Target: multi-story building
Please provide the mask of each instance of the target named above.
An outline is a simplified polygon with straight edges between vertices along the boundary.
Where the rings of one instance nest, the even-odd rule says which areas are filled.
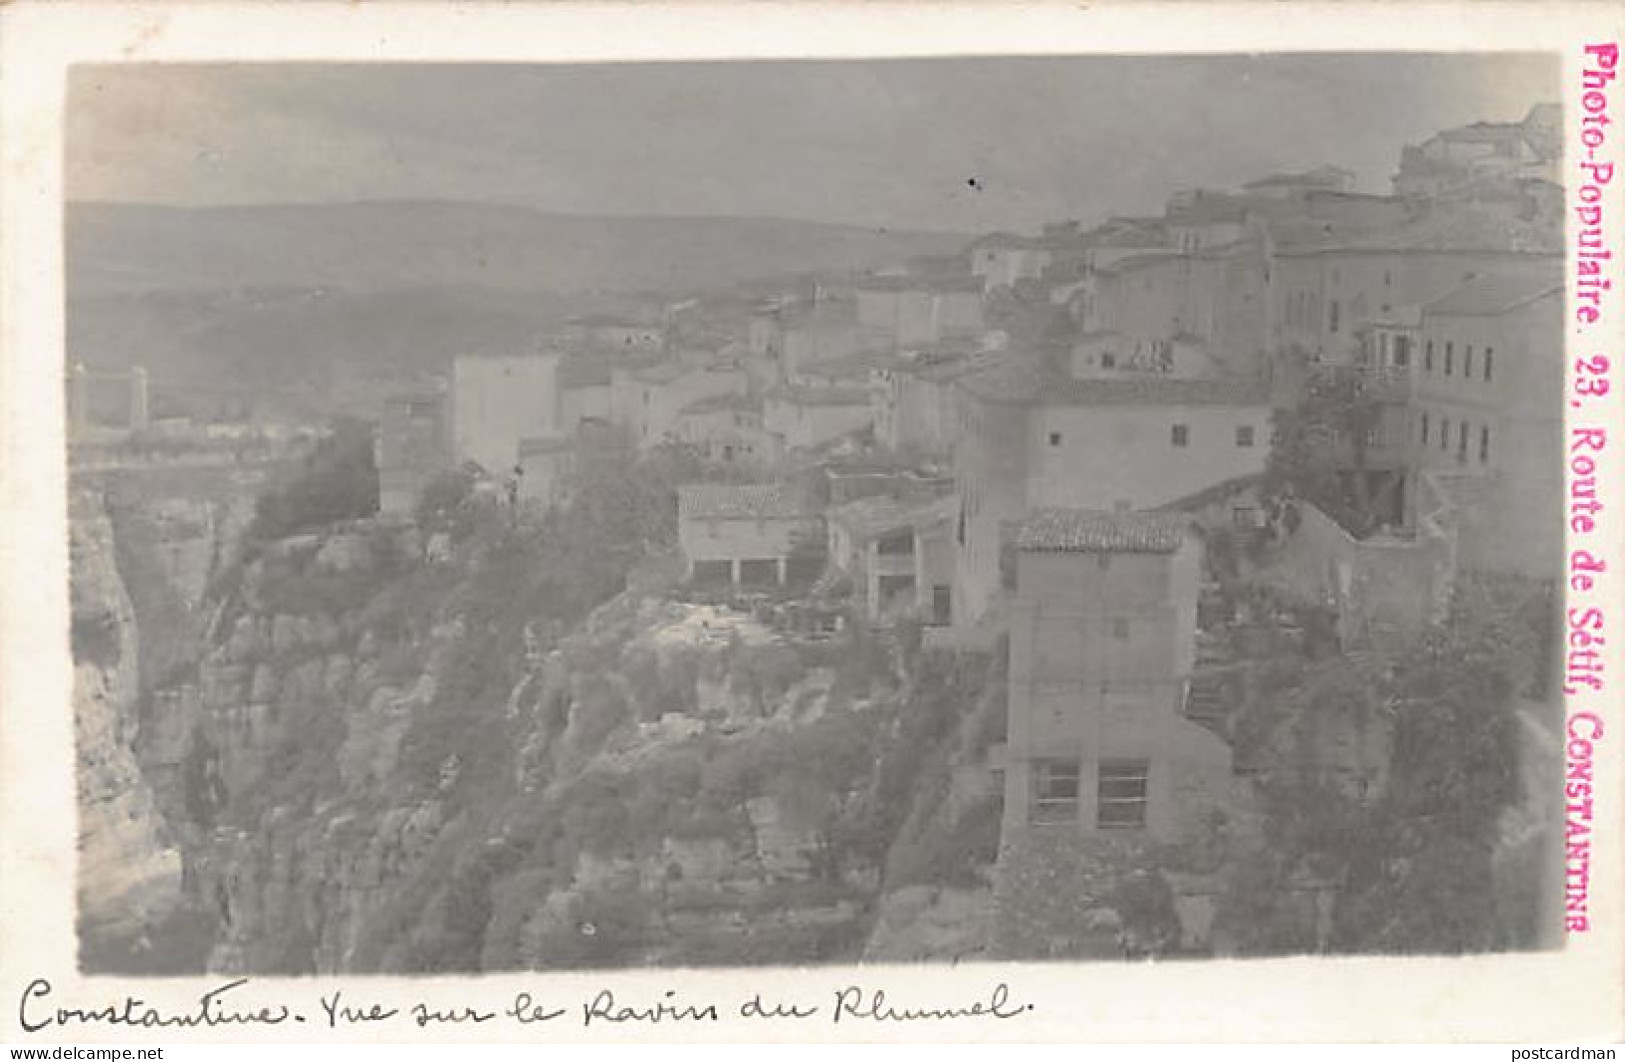
[[[495,477],[509,477],[517,466],[519,440],[559,435],[557,374],[561,355],[552,351],[513,356],[460,356],[454,362],[452,393],[453,436],[458,460],[473,462]]]
[[[970,248],[972,274],[981,280],[984,292],[990,293],[998,288],[1012,288],[1022,281],[1040,278],[1053,262],[1053,249],[1045,239],[1004,232],[995,232],[976,240]]]
[[[964,353],[933,351],[910,357],[899,357],[880,364],[874,369],[874,423],[877,443],[893,452],[928,456],[947,456],[950,452],[956,424],[952,383],[958,376],[999,356],[996,352]]]
[[[949,278],[926,278],[905,275],[869,277],[859,282],[854,289],[857,326],[864,335],[865,349],[906,350],[932,346],[944,340],[973,338],[984,332],[981,282],[975,277]]]
[[[1012,360],[955,381],[961,422],[954,452],[955,475],[962,506],[957,532],[956,624],[977,622],[997,599],[1008,575],[1004,550],[1009,526],[1031,509],[1056,506],[1125,511],[1153,509],[1222,482],[1261,472],[1268,452],[1271,410],[1266,387],[1255,376],[1192,380],[1152,374],[1080,379],[1037,365]]]
[[[731,394],[745,394],[748,380],[742,370],[686,364],[675,360],[661,360],[650,363],[616,365],[611,376],[610,419],[629,435],[634,444],[640,447],[653,446],[676,438],[679,414],[686,407],[703,398]]]
[[[1323,165],[1304,172],[1276,173],[1244,184],[1241,189],[1246,195],[1262,198],[1287,198],[1314,192],[1346,192],[1353,185],[1354,175],[1351,171],[1335,166]]]
[[[951,524],[958,505],[952,496],[911,503],[889,495],[871,495],[826,509],[829,564],[852,578],[864,615],[872,624],[903,617],[918,618],[933,626],[951,623],[953,563]]]
[[[662,324],[641,320],[635,317],[610,314],[596,314],[573,318],[566,322],[565,335],[574,341],[607,351],[642,352],[659,351],[665,346],[666,330]]]
[[[1461,483],[1472,500],[1459,504],[1456,517],[1460,564],[1550,579],[1560,569],[1562,544],[1562,481],[1553,471],[1562,465],[1562,287],[1556,271],[1541,275],[1500,274],[1483,277],[1424,306],[1411,344],[1412,426],[1417,470],[1434,472],[1436,479]]]
[[[1563,141],[1560,106],[1554,103],[1536,104],[1519,122],[1477,122],[1439,132],[1419,145],[1407,145],[1402,152],[1398,171],[1392,180],[1397,195],[1419,198],[1474,198],[1488,188],[1523,179],[1556,180]]]
[[[768,393],[764,398],[763,423],[773,451],[771,459],[776,460],[793,451],[811,449],[839,437],[873,426],[873,410],[870,389],[866,386],[785,386]]]
[[[681,486],[678,491],[678,540],[687,566],[688,578],[701,583],[759,584],[787,582],[795,555],[810,546],[822,563],[821,521],[803,493],[785,483],[762,484],[701,484]]]
[[[1560,232],[1491,211],[1473,208],[1441,210],[1405,225],[1344,239],[1324,240],[1275,247],[1272,254],[1273,290],[1270,349],[1278,357],[1299,356],[1318,363],[1353,364],[1361,347],[1360,330],[1403,310],[1435,300],[1475,278],[1493,273],[1543,274],[1561,259]]]
[[[751,464],[766,459],[770,448],[764,427],[760,402],[744,394],[732,392],[700,398],[679,411],[674,430],[677,439],[701,452],[710,461],[726,464]]]
[[[803,383],[802,368],[824,361],[849,357],[877,345],[876,341],[866,336],[857,323],[854,303],[850,301],[825,301],[799,310],[780,318],[781,347],[779,379],[792,384]]]
[[[1182,514],[1039,509],[1022,521],[1015,535],[1015,590],[1009,605],[1008,735],[1004,755],[1004,835],[1007,840],[1039,830],[1090,834],[1102,831],[1133,831],[1157,840],[1178,840],[1194,834],[1213,810],[1223,808],[1231,780],[1231,754],[1227,743],[1185,715],[1185,699],[1196,660],[1196,630],[1201,551]]]

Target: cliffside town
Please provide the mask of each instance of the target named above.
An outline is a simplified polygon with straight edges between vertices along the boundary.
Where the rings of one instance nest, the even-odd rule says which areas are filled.
[[[111,427],[81,369],[68,380],[84,493],[74,512],[84,911],[132,950],[223,972],[415,972],[606,966],[1503,949],[1538,946],[1552,926],[1557,696],[1550,669],[1558,595],[1562,209],[1556,108],[1541,104],[1518,123],[1476,123],[1403,148],[1391,195],[1356,193],[1336,166],[1172,195],[1162,215],[1052,224],[859,276],[817,276],[768,298],[629,302],[623,313],[582,315],[528,349],[467,352],[393,389],[367,424],[318,433],[155,428],[141,374],[118,380]],[[276,470],[232,486],[237,516],[150,496],[120,518],[106,465],[163,436],[173,451]],[[135,632],[148,616],[169,616],[166,651],[140,653]]]

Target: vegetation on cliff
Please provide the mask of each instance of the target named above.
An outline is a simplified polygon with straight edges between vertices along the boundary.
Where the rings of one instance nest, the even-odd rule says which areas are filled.
[[[328,503],[356,465],[331,449],[275,489],[245,563],[215,586],[223,610],[196,676],[202,707],[182,772],[190,817],[206,838],[192,854],[201,889],[217,907],[222,927],[211,962],[218,970],[443,972],[665,963],[702,964],[856,959],[881,893],[914,882],[977,884],[997,845],[997,809],[988,792],[954,795],[954,765],[996,739],[1002,704],[984,695],[985,659],[940,671],[922,663],[917,631],[875,632],[851,624],[838,636],[809,635],[733,607],[686,603],[657,577],[630,591],[627,580],[675,545],[675,486],[708,474],[693,453],[674,447],[641,454],[611,443],[584,453],[564,505],[539,518],[519,517],[487,486],[456,476],[430,487],[416,522],[366,519]]]
[[[1458,953],[1535,946],[1530,930],[1501,917],[1503,892],[1537,890],[1531,881],[1510,881],[1494,866],[1504,817],[1522,797],[1519,699],[1543,693],[1549,601],[1539,587],[1511,580],[1467,577],[1460,581],[1448,622],[1403,650],[1385,654],[1348,654],[1272,671],[1243,722],[1304,743],[1288,751],[1288,768],[1261,777],[1267,846],[1237,866],[1223,914],[1243,953],[1281,954],[1326,949],[1344,952]],[[1349,734],[1380,730],[1388,737],[1372,758],[1379,769],[1367,787],[1316,769],[1315,735],[1303,728],[1324,727],[1329,719],[1350,721]],[[1304,915],[1304,898],[1318,892],[1334,900],[1316,932],[1315,919]]]

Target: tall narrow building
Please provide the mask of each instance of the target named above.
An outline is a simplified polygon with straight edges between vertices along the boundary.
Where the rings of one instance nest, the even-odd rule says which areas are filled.
[[[1211,731],[1185,716],[1185,700],[1195,660],[1196,610],[1200,579],[1200,548],[1180,513],[1042,509],[1029,516],[1016,531],[1016,589],[1009,608],[1010,652],[1004,819],[1005,838],[1032,832],[1083,834],[1122,830],[1169,842],[1191,835],[1224,800],[1232,777],[1230,747]]]

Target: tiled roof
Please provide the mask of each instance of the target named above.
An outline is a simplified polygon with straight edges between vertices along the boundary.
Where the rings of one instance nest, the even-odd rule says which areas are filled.
[[[1506,142],[1522,138],[1524,131],[1521,123],[1500,123],[1476,122],[1468,125],[1445,130],[1437,134],[1439,139],[1448,142],[1471,143],[1497,143]]]
[[[1315,253],[1327,251],[1370,251],[1465,252],[1557,254],[1562,252],[1562,232],[1491,211],[1474,209],[1449,209],[1400,226],[1369,232],[1351,238],[1334,234],[1320,245],[1294,249],[1294,253]]]
[[[857,499],[826,510],[826,519],[847,528],[855,539],[863,541],[888,532],[910,527],[929,527],[951,519],[958,510],[958,498],[951,496],[935,499],[929,502],[911,505],[885,495]]]
[[[1056,406],[1108,405],[1212,405],[1233,406],[1268,405],[1269,397],[1268,385],[1258,377],[1244,376],[1198,379],[1146,374],[1093,378],[1074,378],[1019,362],[1010,362],[963,376],[956,382],[975,396],[993,402],[1032,403]]]
[[[830,380],[838,380],[866,382],[874,369],[890,367],[897,359],[883,352],[861,353],[835,356],[811,361],[799,366],[797,371],[802,375]]]
[[[1167,242],[1164,219],[1158,218],[1119,217],[1111,219],[1091,232],[1089,241],[1093,247],[1146,247],[1165,246]]]
[[[1184,256],[1171,253],[1149,253],[1129,256],[1098,267],[1098,271],[1104,273],[1122,273],[1169,263],[1177,265],[1183,264]]]
[[[1092,510],[1049,508],[1032,511],[1021,524],[1014,538],[1015,549],[1033,552],[1103,552],[1166,553],[1176,551],[1186,539],[1188,520],[1180,514],[1161,512],[1130,512],[1120,513]]]
[[[696,370],[692,367],[675,361],[663,361],[631,369],[629,374],[640,382],[655,384],[665,384],[670,383]]]
[[[1278,250],[1303,249],[1316,250],[1348,235],[1346,227],[1325,219],[1297,217],[1281,218],[1264,216],[1259,219],[1259,223],[1268,234],[1271,244]]]
[[[801,494],[784,484],[696,484],[679,487],[679,517],[686,519],[711,520],[741,520],[796,519],[809,515]]]
[[[1323,166],[1309,171],[1293,173],[1277,173],[1246,183],[1243,187],[1247,189],[1305,185],[1322,187],[1340,183],[1349,176],[1348,172],[1337,167]]]
[[[702,397],[682,408],[680,415],[697,415],[715,412],[740,411],[758,411],[756,402],[744,394],[731,393]]]
[[[859,279],[854,286],[857,291],[920,292],[981,292],[984,286],[981,278],[971,275],[940,277],[931,277],[912,275],[875,275]]]
[[[1252,473],[1227,479],[1198,491],[1174,500],[1158,507],[1159,512],[1185,512],[1200,509],[1253,487],[1262,481],[1262,474]]]
[[[871,399],[868,389],[851,387],[827,387],[785,386],[773,393],[770,397],[785,402],[802,406],[836,406],[867,405]]]
[[[1001,231],[995,231],[977,239],[970,245],[974,248],[1015,248],[1020,249],[1031,248],[1039,246],[1041,241],[1036,237]]]
[[[579,327],[592,328],[655,328],[656,326],[644,323],[630,316],[608,313],[578,315],[567,319],[566,324]]]
[[[1240,220],[1246,213],[1249,203],[1248,199],[1226,193],[1205,191],[1198,194],[1187,203],[1168,207],[1167,218],[1170,224],[1199,224]]]
[[[1494,316],[1562,290],[1561,280],[1554,274],[1525,275],[1511,274],[1492,274],[1474,280],[1423,307],[1423,313],[1459,316]]]
[[[940,361],[915,362],[898,371],[935,383],[947,383],[959,378],[968,372],[974,371],[985,362],[980,356],[969,356]]]

